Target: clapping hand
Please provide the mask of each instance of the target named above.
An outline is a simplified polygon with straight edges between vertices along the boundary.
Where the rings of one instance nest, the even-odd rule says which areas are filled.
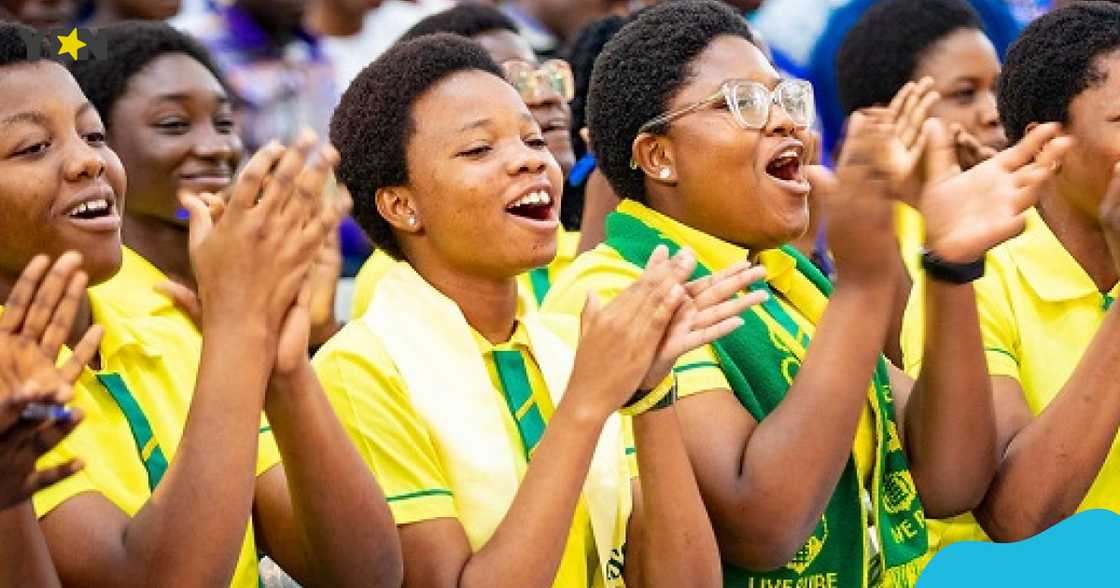
[[[1062,128],[1056,122],[1036,126],[1020,142],[967,171],[961,173],[953,136],[939,121],[929,120],[926,125],[930,138],[926,175],[929,180],[923,190],[919,206],[926,224],[926,247],[948,262],[967,263],[978,259],[994,246],[1021,233],[1025,227],[1025,212],[1037,202],[1040,189],[1053,175],[1062,159],[1072,146],[1072,139],[1059,136]]]
[[[37,256],[27,266],[10,294],[0,319],[0,509],[15,505],[41,490],[75,473],[82,465],[73,461],[43,470],[36,470],[36,462],[75,428],[82,418],[77,409],[55,410],[73,397],[72,386],[83,370],[97,353],[101,335],[101,327],[91,327],[75,347],[71,356],[60,368],[55,361],[64,342],[69,335],[87,284],[87,277],[80,270],[81,256],[73,252],[62,255],[52,266],[46,256]],[[30,414],[46,409],[47,418]]]

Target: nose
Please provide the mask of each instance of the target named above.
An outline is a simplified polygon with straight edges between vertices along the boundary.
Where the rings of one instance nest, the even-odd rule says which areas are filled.
[[[76,182],[86,179],[95,179],[100,177],[105,173],[106,163],[101,153],[96,149],[88,144],[84,138],[76,137],[75,141],[71,141],[71,147],[67,150],[63,164],[66,181]]]
[[[507,169],[511,175],[528,174],[534,175],[544,173],[548,164],[548,158],[552,158],[551,154],[546,150],[539,150],[522,143],[516,154],[511,158]]]
[[[203,125],[200,134],[192,147],[195,155],[203,159],[225,161],[231,161],[237,158],[242,149],[240,140],[235,133],[220,133],[211,125]]]
[[[998,126],[1000,122],[996,97],[993,91],[984,92],[978,112],[979,122],[982,126],[987,127]]]
[[[778,102],[774,101],[770,105],[767,122],[763,132],[769,135],[777,135],[790,136],[796,131],[797,126],[790,116]]]

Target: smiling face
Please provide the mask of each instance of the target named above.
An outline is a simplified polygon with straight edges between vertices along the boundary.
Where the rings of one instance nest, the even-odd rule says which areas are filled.
[[[983,32],[973,29],[959,29],[929,47],[915,69],[912,79],[919,80],[928,76],[934,79],[934,89],[943,97],[931,110],[931,115],[961,126],[983,144],[999,150],[1007,146],[1007,139],[999,119],[995,94],[1000,65],[995,48]]]
[[[558,222],[557,206],[562,184],[561,170],[548,150],[540,130],[515,90],[507,82],[489,73],[473,70],[453,74],[430,88],[415,103],[410,114],[415,127],[406,149],[409,184],[404,188],[411,196],[424,229],[420,238],[449,266],[471,274],[504,279],[550,262],[555,257]]]
[[[128,173],[129,183],[127,214],[186,225],[179,215],[178,190],[185,189],[196,192],[221,192],[229,186],[243,152],[242,144],[234,129],[232,109],[227,95],[218,80],[200,63],[186,54],[169,53],[159,56],[131,77],[123,94],[115,103],[109,118],[110,125],[109,143],[119,155]]]
[[[774,247],[800,236],[808,225],[808,184],[802,172],[805,156],[806,131],[797,129],[783,109],[772,105],[767,126],[758,130],[745,129],[738,125],[721,100],[717,106],[691,113],[671,122],[664,137],[672,157],[671,166],[676,181],[671,185],[646,177],[646,192],[654,205],[687,224],[719,238],[755,249]],[[755,46],[742,37],[722,36],[716,38],[691,64],[692,78],[682,86],[666,110],[675,111],[705,99],[717,91],[725,81],[733,79],[753,80],[772,90],[780,81],[779,75]]]
[[[82,253],[91,284],[109,279],[120,267],[121,253],[119,204],[125,190],[125,174],[118,158],[106,145],[101,120],[72,77],[63,67],[52,62],[5,67],[0,78],[0,270],[15,276],[35,254],[45,253],[55,257],[70,249]]]
[[[1074,151],[1065,158],[1057,178],[1058,189],[1062,196],[1088,218],[1095,220],[1099,218],[1099,206],[1110,180],[1113,167],[1120,162],[1120,49],[1097,58],[1095,64],[1097,72],[1104,77],[1072,99],[1069,105],[1069,120],[1064,129],[1075,141]]]
[[[576,163],[570,134],[571,116],[570,105],[556,92],[550,90],[543,93],[538,101],[528,105],[533,116],[542,130],[550,152],[560,165],[565,178]],[[518,34],[505,30],[497,30],[478,35],[472,38],[484,47],[497,64],[501,64],[514,60],[523,61],[535,66],[539,65],[535,55],[525,39]]]

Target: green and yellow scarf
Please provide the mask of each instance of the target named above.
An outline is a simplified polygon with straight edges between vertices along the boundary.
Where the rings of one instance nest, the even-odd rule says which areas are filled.
[[[877,585],[904,587],[915,586],[927,548],[924,514],[897,433],[886,362],[880,358],[872,379],[869,396],[875,423],[876,457],[872,483],[872,509],[880,547],[877,562],[868,556],[865,510],[854,460],[850,458],[819,524],[792,561],[772,572],[753,572],[724,563],[725,586],[739,588],[841,588]],[[743,312],[744,326],[712,344],[722,370],[742,406],[760,422],[783,400],[802,362],[810,340],[772,295],[768,302]],[[682,246],[633,215],[624,211],[610,214],[606,224],[606,243],[630,263],[643,268],[656,246],[664,243],[672,253]],[[786,294],[817,297],[821,300],[804,300],[805,306],[822,308],[833,287],[812,263],[788,246],[782,250],[796,261],[795,284]],[[698,261],[693,280],[722,268],[705,266],[704,253],[697,251]],[[762,282],[751,288],[770,288]],[[800,301],[786,297],[797,308]]]

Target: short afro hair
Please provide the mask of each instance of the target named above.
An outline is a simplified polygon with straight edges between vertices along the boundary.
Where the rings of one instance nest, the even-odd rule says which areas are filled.
[[[84,93],[101,115],[105,125],[109,128],[112,110],[117,100],[125,94],[129,81],[146,66],[162,55],[173,53],[185,54],[198,62],[211,72],[222,85],[228,89],[225,78],[212,60],[208,50],[192,37],[162,22],[154,21],[127,21],[108,26],[99,30],[99,35],[107,35],[112,54],[110,59],[93,59],[73,62],[68,66]]]
[[[587,98],[589,91],[594,64],[609,40],[622,29],[628,20],[618,15],[611,15],[592,22],[581,31],[573,43],[567,57],[573,73],[574,85],[574,97],[571,102],[572,118],[572,138],[575,155],[580,158],[588,149],[579,132],[586,124]]]
[[[418,22],[403,34],[399,42],[407,41],[422,36],[438,33],[449,33],[468,38],[494,31],[507,31],[519,33],[515,23],[507,16],[496,8],[478,3],[467,2],[428,16]]]
[[[587,98],[587,121],[599,167],[619,197],[641,201],[645,199],[644,176],[640,170],[631,169],[632,143],[644,123],[663,113],[677,93],[693,76],[690,64],[719,36],[735,36],[756,43],[745,20],[721,2],[711,0],[677,0],[656,5],[643,11],[609,41],[596,61]]]
[[[30,64],[41,60],[41,55],[49,54],[46,50],[33,57],[29,57],[27,44],[24,39],[39,36],[39,32],[28,26],[17,23],[0,21],[0,67],[23,64]],[[45,47],[46,39],[40,36]]]
[[[887,0],[876,4],[867,10],[846,35],[837,53],[836,60],[839,99],[846,115],[862,108],[888,104],[899,90],[909,81],[928,50],[937,43],[958,30],[983,30],[979,15],[963,0]]]
[[[330,140],[341,154],[338,178],[351,191],[354,201],[354,217],[376,246],[398,260],[403,256],[389,223],[379,213],[374,198],[380,188],[406,185],[410,179],[405,150],[416,126],[412,118],[412,107],[425,92],[449,76],[462,71],[479,70],[502,78],[502,71],[485,50],[475,42],[460,36],[446,33],[436,33],[395,45],[364,69],[351,83],[343,95],[330,121]]]
[[[1004,127],[1012,144],[1017,143],[1024,135],[1029,123],[1059,122],[1065,124],[1069,118],[1069,105],[1078,94],[1105,80],[1106,73],[1099,68],[1098,58],[1120,49],[1120,6],[1109,2],[1097,1],[1075,3],[1042,16],[1030,24],[1009,50],[999,82],[998,107]]]

